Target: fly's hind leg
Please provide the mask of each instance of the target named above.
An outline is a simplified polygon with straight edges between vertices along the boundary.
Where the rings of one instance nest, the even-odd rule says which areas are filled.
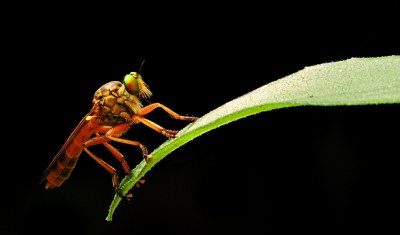
[[[99,132],[106,134],[101,135],[95,132],[96,136],[83,143],[83,148],[86,153],[100,165],[112,175],[112,183],[115,190],[116,194],[123,198],[131,199],[133,194],[123,195],[119,185],[119,178],[117,173],[115,169],[110,165],[98,157],[87,148],[94,145],[102,144],[120,161],[123,167],[126,174],[130,173],[130,168],[127,163],[123,155],[114,147],[110,144],[108,142],[112,140],[123,143],[140,147],[141,151],[147,163],[150,158],[146,147],[139,142],[127,140],[113,136],[120,136],[124,134],[129,128],[131,124],[125,123],[114,126],[116,127],[103,126],[99,128]],[[136,185],[138,187],[143,184],[144,184],[144,180],[140,180]]]
[[[131,170],[125,159],[125,158],[122,153],[119,152],[115,147],[108,143],[103,143],[103,144],[114,156],[116,158],[120,161],[123,168],[126,174],[129,174]],[[144,181],[146,180],[142,179],[137,183],[136,182],[136,187],[138,188],[146,182]],[[100,134],[95,132],[96,136],[100,136]],[[146,151],[146,155],[148,155],[147,153],[147,149]],[[131,198],[132,196],[128,197]]]
[[[110,144],[106,142],[107,143],[103,143],[103,144],[114,156],[121,164],[126,174],[129,174],[131,170],[125,158],[122,153],[121,153],[114,147]],[[95,133],[97,137],[98,136],[99,138],[100,134],[99,133]]]
[[[115,169],[110,165],[98,157],[85,147],[84,146],[84,151],[93,159],[106,170],[112,175],[112,183],[116,193],[117,194],[122,198],[126,198],[128,200],[132,198],[132,194],[123,195],[119,185],[119,178]]]

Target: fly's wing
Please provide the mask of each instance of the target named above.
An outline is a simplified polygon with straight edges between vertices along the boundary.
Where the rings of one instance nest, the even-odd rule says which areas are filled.
[[[66,150],[66,149],[74,139],[78,133],[81,128],[88,122],[88,117],[92,115],[95,109],[95,107],[93,107],[88,114],[87,113],[83,119],[82,119],[74,130],[70,135],[67,140],[54,158],[49,165],[45,171],[41,180],[40,183],[43,183],[46,179],[47,176],[50,172],[52,168],[57,161],[60,157]]]

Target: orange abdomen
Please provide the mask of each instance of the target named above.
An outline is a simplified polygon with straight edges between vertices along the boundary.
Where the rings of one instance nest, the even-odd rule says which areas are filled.
[[[81,129],[76,130],[77,132],[75,136],[70,137],[65,144],[64,151],[60,152],[58,156],[53,164],[46,177],[47,181],[45,188],[47,189],[61,186],[69,177],[74,169],[78,159],[82,152],[83,148],[83,143],[90,139],[92,135],[96,130],[97,125],[90,121],[80,128]]]

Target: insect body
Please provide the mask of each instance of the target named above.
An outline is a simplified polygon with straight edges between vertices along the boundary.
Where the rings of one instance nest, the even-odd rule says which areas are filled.
[[[75,166],[80,155],[84,151],[93,159],[112,175],[112,181],[114,189],[119,196],[124,197],[120,191],[118,174],[114,168],[90,151],[88,147],[95,145],[102,144],[120,161],[126,174],[130,173],[130,169],[123,155],[114,147],[108,142],[113,141],[135,146],[139,147],[146,161],[151,161],[147,149],[144,145],[136,141],[121,138],[130,128],[134,124],[142,123],[169,138],[174,138],[178,131],[166,129],[147,119],[143,116],[157,108],[161,108],[166,112],[176,119],[188,121],[195,121],[198,117],[185,116],[181,116],[167,107],[159,103],[154,103],[144,107],[139,99],[151,97],[151,92],[139,73],[133,72],[125,76],[123,82],[115,81],[108,82],[97,90],[94,95],[92,108],[80,122],[45,171],[42,181],[46,181],[46,189],[51,188],[60,187],[69,177]]]

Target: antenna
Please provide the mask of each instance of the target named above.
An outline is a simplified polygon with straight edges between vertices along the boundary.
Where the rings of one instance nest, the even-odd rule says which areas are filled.
[[[144,59],[141,64],[137,73],[140,74],[142,68],[145,61]]]

